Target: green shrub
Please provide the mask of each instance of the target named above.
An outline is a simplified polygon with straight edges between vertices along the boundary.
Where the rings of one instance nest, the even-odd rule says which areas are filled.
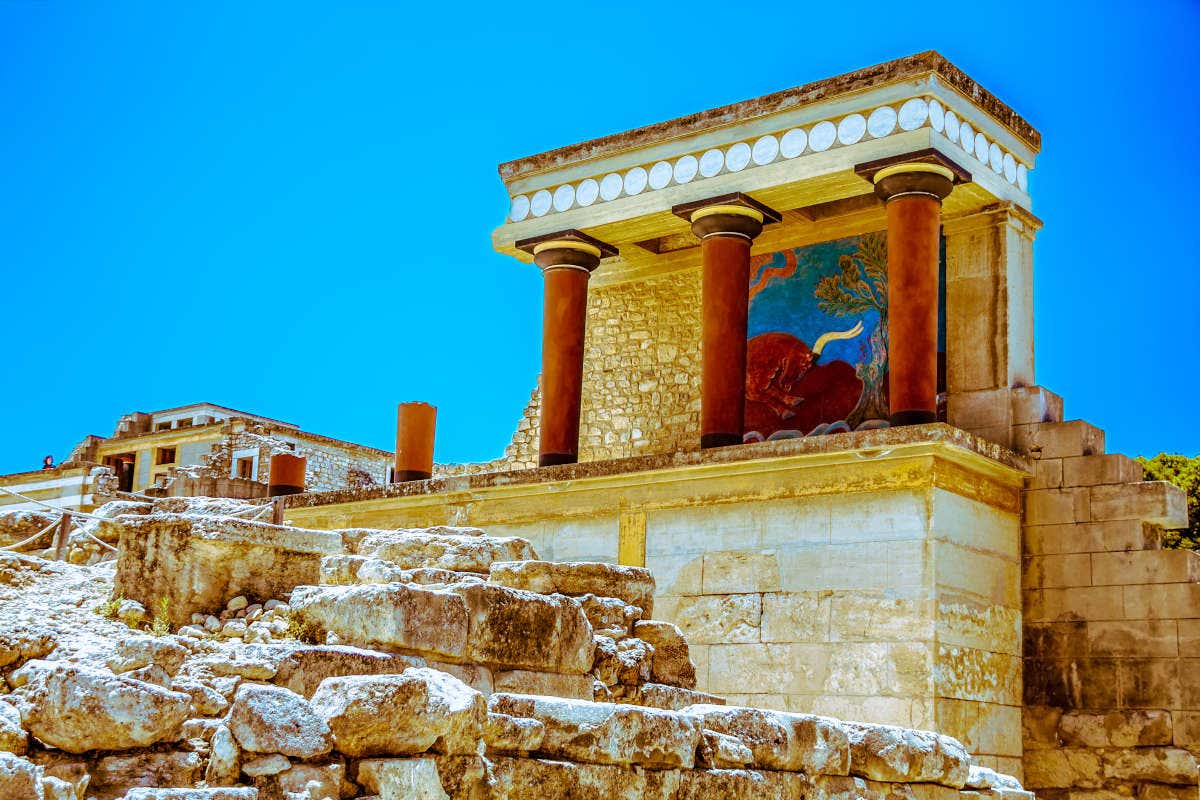
[[[1150,459],[1141,457],[1137,459],[1143,466],[1146,480],[1161,480],[1168,481],[1180,487],[1186,493],[1189,527],[1183,530],[1166,532],[1163,538],[1164,547],[1200,550],[1200,456],[1189,458],[1183,455],[1162,453]]]

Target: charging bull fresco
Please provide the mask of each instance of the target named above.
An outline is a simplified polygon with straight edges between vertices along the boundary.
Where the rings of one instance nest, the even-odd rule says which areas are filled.
[[[751,266],[745,425],[746,439],[782,438],[885,426],[888,415],[887,378],[887,305],[886,232],[876,232],[754,257]]]

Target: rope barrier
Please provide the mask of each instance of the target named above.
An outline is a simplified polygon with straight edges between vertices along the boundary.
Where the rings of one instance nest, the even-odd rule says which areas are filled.
[[[0,487],[0,491],[4,492],[25,501],[45,508],[60,514],[64,513],[89,519],[104,520],[107,518],[79,511],[61,508],[35,499],[6,488],[7,487]],[[4,511],[4,507],[0,506],[0,511]]]
[[[60,520],[56,520],[39,532],[28,538],[22,541],[1,547],[0,550],[4,550],[9,551],[18,549],[34,542],[51,531],[60,524]]]

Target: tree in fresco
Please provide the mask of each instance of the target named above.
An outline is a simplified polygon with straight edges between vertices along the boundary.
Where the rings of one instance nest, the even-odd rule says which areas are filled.
[[[846,421],[852,428],[869,419],[888,419],[889,412],[886,394],[888,316],[887,311],[887,259],[886,236],[882,233],[873,233],[860,236],[857,252],[839,257],[839,273],[821,278],[813,291],[822,312],[834,316],[855,316],[873,310],[879,314],[879,321],[869,338],[870,356],[862,361],[855,371],[864,386],[859,402]]]

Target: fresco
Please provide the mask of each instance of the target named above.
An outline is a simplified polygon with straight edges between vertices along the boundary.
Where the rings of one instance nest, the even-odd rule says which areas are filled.
[[[748,439],[819,434],[885,425],[888,414],[887,381],[887,301],[886,232],[876,232],[754,257],[751,266],[745,429]]]

